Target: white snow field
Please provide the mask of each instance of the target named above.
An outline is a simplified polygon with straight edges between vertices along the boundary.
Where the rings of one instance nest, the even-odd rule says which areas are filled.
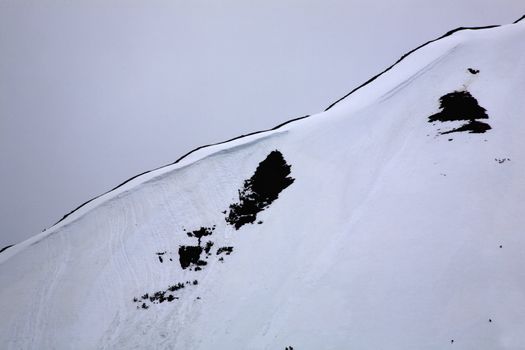
[[[419,48],[375,79],[324,112],[289,123],[281,127],[195,151],[178,162],[140,176],[86,204],[49,229],[0,253],[0,349],[286,349],[397,349],[404,350],[443,349],[525,349],[525,21],[499,27],[459,31]],[[488,118],[466,116],[460,101],[446,107],[461,120],[429,122],[429,117],[440,112],[440,98],[458,90],[485,109]],[[266,199],[245,223],[235,226],[235,211],[255,197]],[[254,194],[261,178],[266,185],[286,181],[276,199]],[[448,131],[478,122],[491,128],[484,132]],[[276,160],[280,170],[263,171],[266,158]]]

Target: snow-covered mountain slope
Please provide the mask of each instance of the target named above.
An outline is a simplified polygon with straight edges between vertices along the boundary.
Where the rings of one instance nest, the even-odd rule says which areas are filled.
[[[525,349],[525,20],[515,24],[480,30],[462,30],[417,49],[375,80],[357,90],[323,113],[291,122],[279,128],[197,150],[172,165],[144,174],[81,207],[50,229],[0,253],[0,349],[286,349],[477,349]]]

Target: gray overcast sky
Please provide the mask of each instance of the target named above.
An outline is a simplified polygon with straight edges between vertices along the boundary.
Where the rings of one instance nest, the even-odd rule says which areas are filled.
[[[138,173],[173,161],[184,153],[200,145],[219,141],[252,131],[269,128],[290,118],[318,112],[359,84],[392,63],[406,51],[455,27],[510,23],[525,13],[525,0],[390,0],[246,1],[242,0],[202,1],[50,1],[0,0],[0,247],[23,240],[49,226],[79,204]]]

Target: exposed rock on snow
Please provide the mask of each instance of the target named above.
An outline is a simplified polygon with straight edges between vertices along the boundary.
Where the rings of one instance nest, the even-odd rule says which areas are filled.
[[[292,184],[295,180],[289,176],[291,171],[291,166],[287,164],[281,152],[274,150],[258,166],[255,172],[251,178],[244,181],[244,186],[239,192],[239,202],[230,205],[230,211],[226,221],[237,229],[246,224],[255,222],[258,213],[269,207],[272,202],[278,198],[279,193]]]
[[[445,95],[440,98],[440,108],[443,110],[433,115],[428,118],[430,123],[437,121],[443,122],[460,121],[468,120],[469,122],[457,128],[445,132],[441,132],[442,135],[457,132],[483,133],[491,129],[490,125],[479,121],[476,119],[488,119],[485,108],[481,107],[476,99],[467,91],[455,91]]]

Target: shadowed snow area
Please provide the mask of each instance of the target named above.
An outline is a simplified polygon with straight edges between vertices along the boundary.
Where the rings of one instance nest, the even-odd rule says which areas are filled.
[[[49,229],[0,253],[0,349],[397,349],[410,350],[454,348],[484,350],[524,348],[525,340],[525,214],[525,101],[525,21],[514,24],[477,30],[462,30],[421,47],[369,83],[321,113],[276,128],[194,151],[174,164],[138,176],[110,192],[92,200]]]

